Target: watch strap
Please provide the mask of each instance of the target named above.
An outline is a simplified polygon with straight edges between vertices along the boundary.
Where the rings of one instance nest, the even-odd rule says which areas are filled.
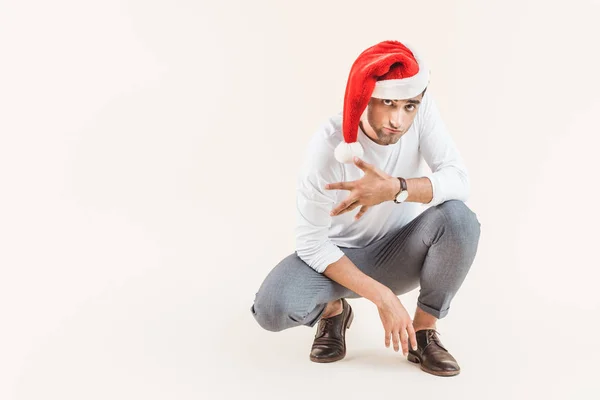
[[[393,200],[394,200],[395,203],[401,203],[396,200],[396,199],[399,194],[403,191],[406,191],[407,189],[407,184],[405,179],[401,177],[397,177],[397,178],[400,182],[400,191],[395,195]]]

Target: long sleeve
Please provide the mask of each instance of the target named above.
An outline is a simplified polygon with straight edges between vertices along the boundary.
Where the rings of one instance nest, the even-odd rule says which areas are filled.
[[[332,218],[329,214],[335,204],[335,191],[328,191],[324,189],[325,184],[343,180],[340,164],[328,154],[321,152],[309,154],[309,156],[297,177],[297,220],[295,232],[296,238],[296,251],[299,257],[318,273],[323,273],[329,264],[339,260],[344,254],[336,245],[331,242],[328,236]],[[333,154],[333,150],[326,149]]]
[[[424,96],[422,107],[423,111],[421,123],[419,129],[419,149],[424,159],[432,171],[430,174],[426,175],[431,181],[433,188],[433,199],[427,205],[435,206],[448,200],[455,199],[465,201],[469,198],[470,186],[468,171],[460,154],[441,117],[435,102],[428,91]]]

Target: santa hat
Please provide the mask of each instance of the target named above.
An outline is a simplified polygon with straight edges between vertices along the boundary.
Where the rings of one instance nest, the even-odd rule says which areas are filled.
[[[362,157],[363,153],[362,146],[357,141],[358,129],[360,118],[367,106],[371,97],[394,100],[405,99],[415,97],[425,90],[429,82],[429,70],[413,49],[397,41],[384,41],[369,48],[362,52],[353,64],[349,75],[345,94],[342,121],[342,131],[344,139],[335,149],[335,158],[342,163],[351,163],[354,156]]]

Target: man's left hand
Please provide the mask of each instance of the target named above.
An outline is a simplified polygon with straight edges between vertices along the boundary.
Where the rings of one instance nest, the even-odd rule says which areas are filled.
[[[360,179],[355,181],[331,183],[325,186],[325,189],[330,190],[340,189],[350,191],[349,196],[332,210],[330,216],[336,216],[354,210],[356,207],[361,206],[359,213],[354,218],[359,219],[367,210],[370,207],[392,199],[395,194],[400,190],[400,183],[398,179],[392,177],[373,165],[367,163],[358,157],[354,157],[354,164],[364,171],[365,175]]]

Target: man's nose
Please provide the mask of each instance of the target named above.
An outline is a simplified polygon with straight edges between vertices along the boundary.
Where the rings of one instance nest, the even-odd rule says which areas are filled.
[[[393,129],[399,129],[404,126],[404,113],[400,110],[393,112],[390,118],[390,127]]]

